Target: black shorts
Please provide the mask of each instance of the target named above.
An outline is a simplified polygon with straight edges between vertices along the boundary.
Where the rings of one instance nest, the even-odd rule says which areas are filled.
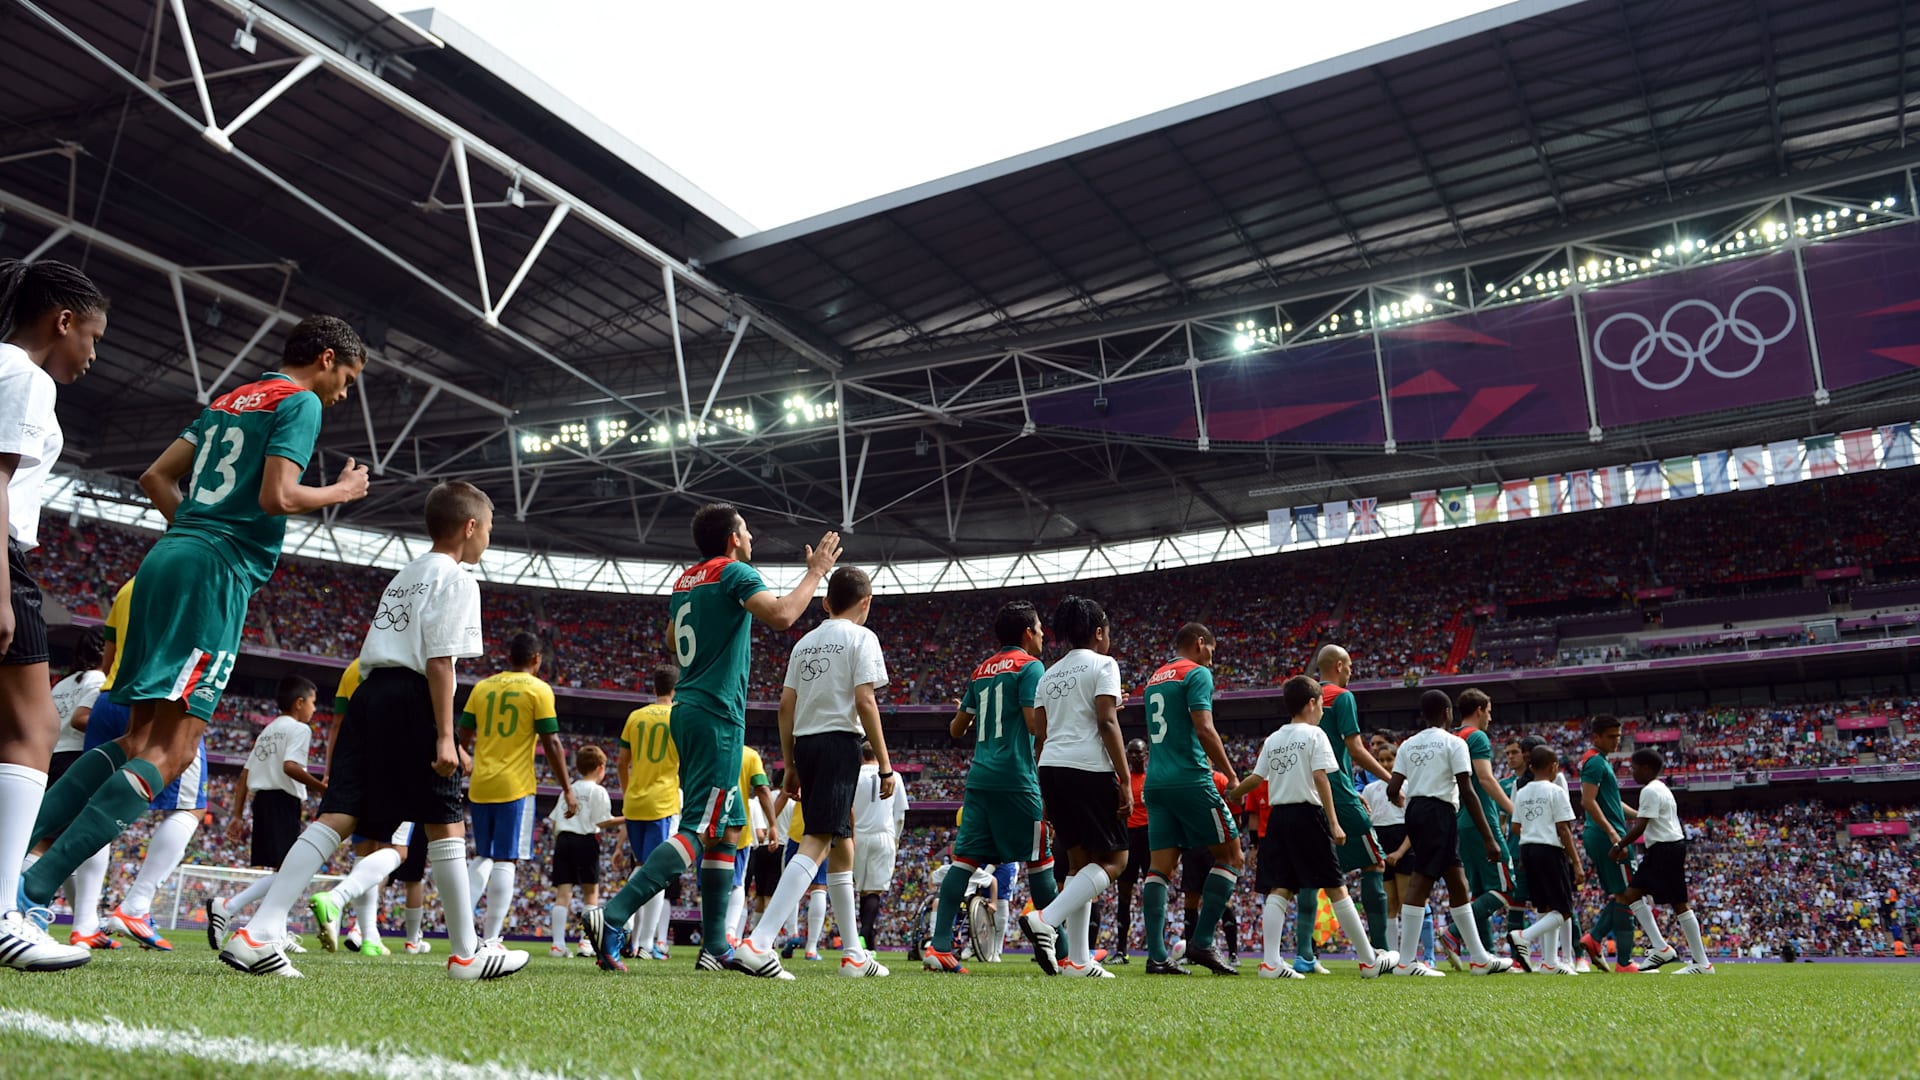
[[[1425,796],[1409,799],[1406,808],[1406,829],[1412,848],[1399,864],[1407,874],[1416,874],[1437,880],[1444,877],[1447,869],[1462,866],[1458,851],[1457,807],[1443,800]]]
[[[404,668],[380,668],[371,672],[350,701],[333,754],[327,788],[319,812],[344,814],[357,819],[355,831],[362,836],[388,837],[407,821],[417,825],[411,847],[425,848],[426,838],[418,826],[461,823],[466,815],[459,772],[442,778],[433,770],[437,735],[427,677]]]
[[[1407,830],[1404,824],[1375,825],[1376,836],[1385,855],[1392,855],[1400,846],[1407,836]],[[1408,876],[1411,872],[1404,862],[1388,869],[1395,876]]]
[[[1076,847],[1097,854],[1128,850],[1129,839],[1124,817],[1119,815],[1119,792],[1115,773],[1103,770],[1097,772],[1065,767],[1051,766],[1039,768],[1038,773],[1046,819],[1052,825],[1057,862],[1064,868],[1067,860],[1057,856]]]
[[[1631,884],[1633,889],[1646,893],[1657,905],[1672,906],[1688,902],[1688,886],[1686,870],[1687,842],[1682,840],[1647,845],[1644,855],[1632,875]]]
[[[778,886],[783,869],[782,846],[769,843],[752,848],[749,858],[749,877],[756,895],[762,897],[771,897]]]
[[[799,769],[801,801],[807,835],[828,835],[836,839],[853,837],[852,808],[862,762],[860,747],[862,737],[859,733],[839,731],[797,737],[794,742],[793,765]]]
[[[1574,895],[1571,864],[1564,849],[1560,845],[1530,844],[1520,845],[1521,866],[1526,876],[1529,904],[1538,913],[1558,912],[1570,918],[1574,910]]]
[[[301,831],[301,801],[283,791],[265,789],[253,793],[251,801],[252,813],[251,866],[279,869]]]
[[[0,664],[21,666],[47,663],[49,659],[47,628],[43,612],[41,591],[27,564],[27,552],[10,537],[7,543],[8,573],[15,629],[12,641],[0,660]]]
[[[415,823],[407,845],[407,853],[401,864],[389,877],[389,881],[405,884],[420,883],[426,879],[428,841],[424,828]]]
[[[1195,904],[1205,885],[1207,877],[1216,865],[1216,860],[1209,847],[1184,848],[1180,853],[1181,871],[1181,885],[1189,907]]]
[[[85,750],[60,752],[54,753],[49,762],[47,783],[49,787],[56,783],[78,758],[83,755]]]
[[[552,885],[599,885],[600,849],[597,836],[572,832],[555,832],[550,879]]]
[[[1305,803],[1271,805],[1266,831],[1259,844],[1255,880],[1256,891],[1265,894],[1280,888],[1296,894],[1303,890],[1336,888],[1343,884],[1344,877],[1323,808]]]
[[[1148,845],[1148,831],[1145,825],[1127,828],[1129,857],[1127,866],[1118,880],[1124,886],[1131,886],[1139,883],[1150,866],[1150,851]]]

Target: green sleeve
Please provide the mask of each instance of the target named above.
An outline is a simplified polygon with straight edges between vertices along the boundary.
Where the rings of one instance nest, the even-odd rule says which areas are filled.
[[[537,734],[551,734],[560,731],[557,717],[535,718],[535,730]]]
[[[282,401],[276,410],[274,423],[265,452],[266,456],[280,457],[289,460],[304,470],[311,458],[320,426],[321,406],[318,396],[309,391],[291,395]]]
[[[1583,761],[1580,770],[1580,776],[1583,784],[1589,783],[1600,784],[1611,774],[1611,767],[1604,755],[1596,754]]]
[[[1020,670],[1017,684],[1019,703],[1023,708],[1034,707],[1037,701],[1037,689],[1045,671],[1043,663],[1035,659]]]
[[[458,727],[469,729],[477,729],[477,717],[471,712],[463,712],[458,722]]]
[[[1203,667],[1196,667],[1189,672],[1184,680],[1186,698],[1189,711],[1211,711],[1213,707],[1214,679],[1210,670]]]
[[[736,602],[742,604],[747,600],[761,592],[766,591],[767,587],[757,570],[748,564],[736,561],[727,565],[722,572],[722,583],[727,595]]]
[[[534,719],[538,722],[554,721],[555,725],[551,730],[558,731],[557,720],[557,708],[555,698],[551,688],[543,685],[538,688],[536,693],[537,705],[537,711]],[[536,730],[549,730],[544,727]]]
[[[1468,747],[1470,760],[1492,760],[1492,752],[1490,739],[1484,731],[1476,730],[1466,740]]]
[[[748,786],[750,791],[765,787],[770,787],[770,781],[767,775],[763,772],[756,772],[751,775]]]
[[[177,437],[197,447],[201,445],[204,437],[204,429],[209,413],[204,409]]]
[[[346,697],[335,696],[333,703],[333,711],[336,716],[344,716],[348,710],[350,699]]]
[[[1335,699],[1332,709],[1335,718],[1339,741],[1343,744],[1348,737],[1360,734],[1360,728],[1357,715],[1357,706],[1354,694],[1350,691],[1340,695]]]
[[[975,716],[979,714],[978,688],[979,680],[970,680],[958,707],[959,711]]]

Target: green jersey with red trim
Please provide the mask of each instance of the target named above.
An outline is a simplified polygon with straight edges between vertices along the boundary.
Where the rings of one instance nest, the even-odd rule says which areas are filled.
[[[668,642],[679,664],[680,678],[676,688],[676,704],[684,703],[727,717],[744,729],[750,660],[751,616],[744,605],[748,599],[768,588],[756,570],[746,563],[724,556],[710,559],[687,570],[675,582],[670,600]]]
[[[320,425],[321,399],[277,371],[217,398],[179,437],[198,448],[188,477],[189,485],[166,535],[195,537],[223,553],[240,576],[256,589],[271,579],[286,533],[286,516],[266,513],[259,503],[266,458],[283,457],[304,471],[311,458]]]
[[[1184,658],[1164,664],[1150,678],[1143,693],[1150,744],[1144,788],[1205,786],[1212,782],[1213,770],[1191,721],[1193,711],[1211,711],[1215,684],[1210,669]]]

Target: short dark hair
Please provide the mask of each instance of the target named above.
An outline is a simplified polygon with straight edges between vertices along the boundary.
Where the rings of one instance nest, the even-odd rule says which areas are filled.
[[[1558,755],[1552,748],[1543,744],[1533,746],[1528,757],[1529,768],[1536,770],[1553,767],[1558,762]]]
[[[1463,719],[1491,706],[1491,697],[1479,688],[1468,688],[1460,693],[1456,699],[1455,705],[1456,715]]]
[[[577,749],[574,756],[574,768],[577,775],[583,776],[604,766],[607,760],[605,752],[597,746],[589,744]]]
[[[493,508],[492,500],[483,490],[466,481],[452,480],[437,484],[428,494],[425,505],[425,524],[430,536],[436,543],[451,540],[461,532],[469,520],[477,521],[481,514]]]
[[[1313,701],[1320,698],[1322,694],[1320,684],[1314,679],[1305,675],[1297,675],[1288,679],[1282,686],[1283,704],[1290,718],[1298,716],[1307,711]]]
[[[1206,642],[1211,643],[1216,640],[1214,634],[1203,624],[1196,622],[1189,622],[1180,627],[1175,636],[1174,642],[1176,650],[1187,648],[1198,642]]]
[[[1603,734],[1608,731],[1620,729],[1623,722],[1616,716],[1612,714],[1602,713],[1592,717],[1588,725],[1590,735],[1597,736]]]
[[[543,644],[540,638],[531,632],[522,631],[514,634],[509,642],[509,655],[511,663],[517,667],[525,666],[540,657],[543,652]]]
[[[655,667],[652,672],[651,681],[653,692],[656,697],[664,697],[673,692],[677,685],[679,674],[677,666],[669,664],[663,664]]]
[[[848,611],[873,594],[870,576],[858,567],[845,566],[837,569],[829,579],[826,600],[827,607],[836,614]]]
[[[1656,750],[1650,747],[1635,750],[1629,759],[1632,764],[1648,768],[1657,776],[1664,770],[1664,757]]]
[[[94,670],[103,662],[105,655],[105,638],[98,628],[87,628],[80,633],[73,647],[70,666],[70,674]]]
[[[1445,692],[1437,689],[1425,691],[1420,700],[1420,711],[1423,722],[1430,727],[1445,723],[1452,708],[1452,701]]]
[[[276,703],[281,713],[291,713],[297,702],[308,697],[317,697],[317,686],[305,676],[294,674],[282,678],[276,690]]]
[[[1071,648],[1088,648],[1100,629],[1108,625],[1108,617],[1100,605],[1092,599],[1070,594],[1056,607],[1052,621],[1052,633],[1066,641]]]
[[[51,260],[26,261],[9,259],[0,261],[0,339],[11,337],[22,325],[59,311],[70,310],[77,316],[106,313],[110,305],[108,300],[84,272],[67,263]]]
[[[863,761],[877,761],[877,753],[870,740],[862,739],[860,746],[860,751]]]
[[[1036,608],[1030,601],[1016,600],[1002,604],[995,617],[994,628],[997,642],[1000,646],[1010,648],[1021,645],[1026,631],[1042,623]]]
[[[316,363],[325,351],[333,350],[336,361],[362,365],[366,361],[367,349],[359,334],[345,320],[329,315],[313,315],[300,321],[290,333],[283,349],[282,360],[285,367],[304,367]]]
[[[701,558],[716,558],[727,555],[728,540],[737,530],[742,519],[736,507],[728,503],[709,503],[699,508],[693,516],[691,524],[692,539]]]

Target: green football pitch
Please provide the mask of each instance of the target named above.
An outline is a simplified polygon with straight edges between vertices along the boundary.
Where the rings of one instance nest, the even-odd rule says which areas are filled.
[[[832,961],[791,963],[798,980],[783,984],[691,970],[693,951],[681,947],[669,962],[637,962],[628,976],[603,975],[588,961],[536,955],[525,971],[501,983],[452,983],[440,957],[304,956],[304,980],[248,977],[221,967],[199,939],[182,932],[175,955],[118,950],[74,972],[27,976],[0,972],[0,1072],[19,1077],[366,1075],[405,1077],[799,1077],[1116,1076],[1234,1077],[1336,1071],[1360,1076],[1920,1076],[1920,964],[1723,964],[1715,977],[1585,975],[1362,981],[1347,963],[1330,976],[1281,982],[1242,977],[1145,978],[1138,963],[1101,982],[1042,977],[1023,956],[959,977],[923,973],[891,954],[894,977],[869,982],[839,978]]]

